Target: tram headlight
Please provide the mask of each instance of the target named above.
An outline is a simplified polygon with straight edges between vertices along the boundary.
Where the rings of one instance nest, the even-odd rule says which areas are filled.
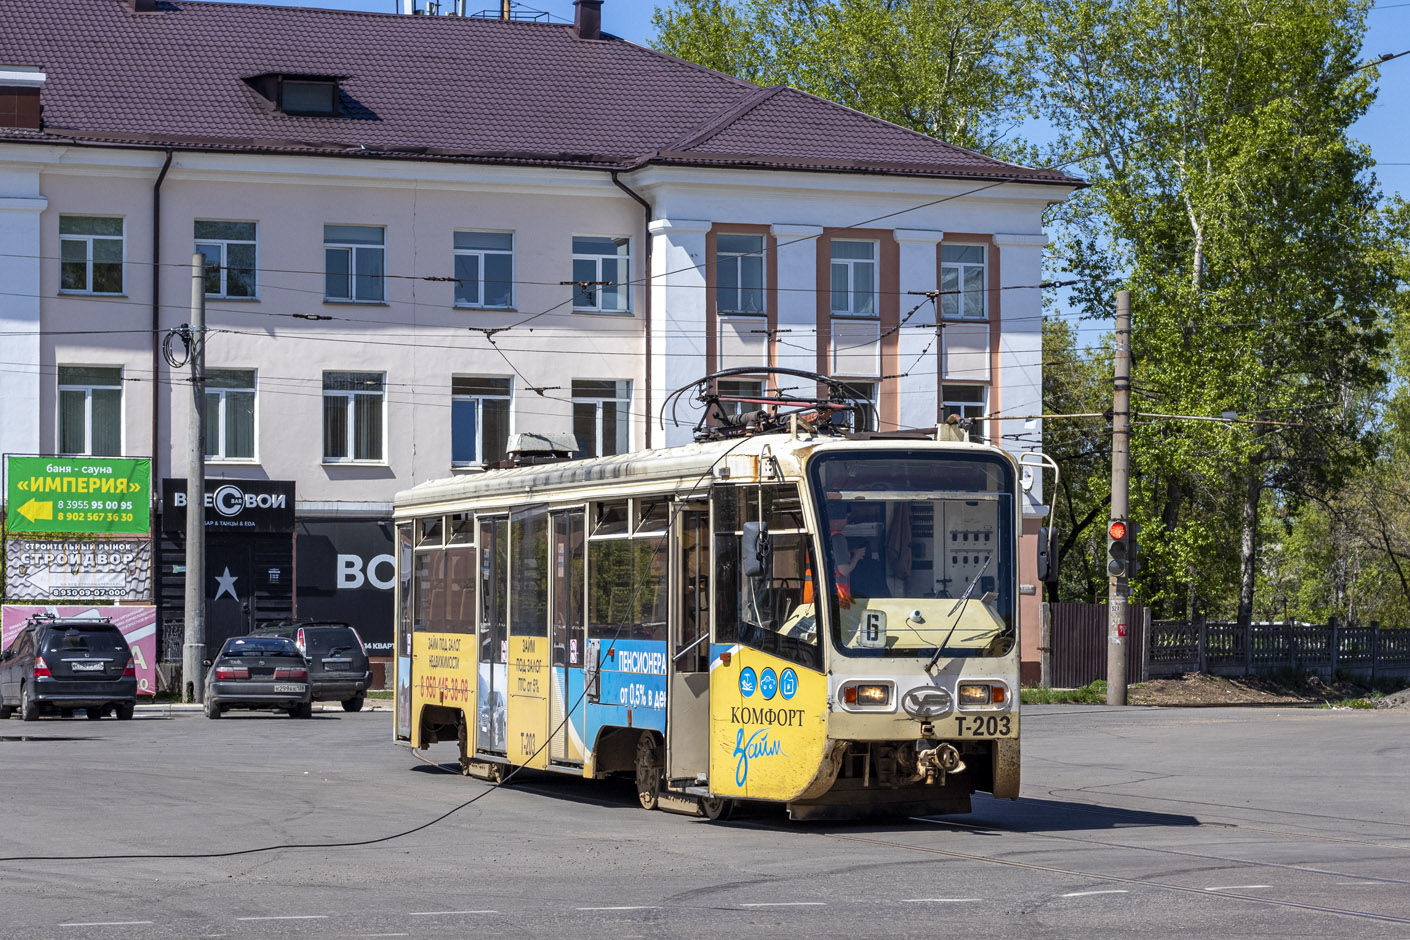
[[[887,684],[850,684],[841,690],[842,701],[846,704],[862,707],[885,707],[890,704],[891,686]]]
[[[957,691],[957,697],[961,706],[978,706],[989,705],[993,700],[994,687],[987,683],[959,683]]]

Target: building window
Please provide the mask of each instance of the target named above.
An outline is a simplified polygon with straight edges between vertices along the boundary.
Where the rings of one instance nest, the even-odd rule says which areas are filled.
[[[337,114],[338,95],[338,83],[331,81],[296,80],[286,78],[281,82],[280,97],[280,109],[287,114],[314,116],[331,116]]]
[[[452,465],[460,467],[490,465],[506,459],[510,428],[511,378],[460,376],[452,378],[451,433]]]
[[[381,303],[385,301],[384,228],[376,226],[346,225],[324,225],[325,254],[325,300],[333,302]]]
[[[985,250],[983,246],[973,245],[941,245],[941,316],[946,319],[984,319],[986,315],[985,260]]]
[[[625,312],[629,310],[629,264],[630,239],[622,238],[574,236],[572,241],[573,261],[572,277],[574,282],[573,307],[578,310],[609,312]]]
[[[325,462],[365,461],[381,461],[383,457],[385,374],[376,372],[324,372],[323,377],[323,449]]]
[[[67,292],[102,294],[123,294],[123,263],[124,257],[123,218],[76,216],[60,216],[61,290]]]
[[[59,366],[58,372],[59,416],[59,449],[61,453],[71,455],[116,456],[122,454],[122,369],[118,367],[93,367]]]
[[[716,243],[717,288],[716,299],[718,313],[764,315],[764,236],[758,235],[718,234]]]
[[[512,306],[513,292],[513,235],[508,233],[465,232],[457,231],[454,235],[455,302],[456,306],[508,308]]]
[[[208,297],[231,298],[256,298],[256,223],[196,220],[194,224],[197,251],[205,258],[205,292]]]
[[[847,381],[843,383],[843,388],[848,397],[862,405],[854,414],[855,430],[872,432],[879,431],[878,382]]]
[[[985,438],[983,419],[986,413],[987,386],[978,385],[958,385],[944,384],[942,388],[943,416],[946,420],[952,415],[972,419],[975,423],[971,429],[971,435],[977,438]]]
[[[877,243],[868,241],[851,241],[833,240],[831,244],[831,310],[834,316],[877,316]]]
[[[718,394],[724,397],[755,400],[765,398],[765,382],[761,379],[719,379],[716,384]],[[727,415],[738,415],[744,412],[763,410],[766,406],[753,401],[721,401],[718,406]]]
[[[205,453],[208,458],[219,460],[252,460],[255,455],[255,370],[214,370],[207,371],[205,406]]]
[[[606,456],[625,453],[629,450],[630,406],[630,380],[582,380],[574,379],[570,385],[573,404],[573,426],[579,457]]]

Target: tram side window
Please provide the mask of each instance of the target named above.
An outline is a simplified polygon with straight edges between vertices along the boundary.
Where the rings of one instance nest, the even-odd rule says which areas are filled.
[[[482,519],[479,526],[480,564],[480,662],[507,663],[507,640],[508,604],[507,583],[508,561],[508,519],[502,518]]]
[[[583,512],[560,512],[553,517],[553,563],[552,643],[554,665],[581,666],[584,651],[583,636],[583,596],[585,553]]]
[[[476,570],[474,549],[468,546],[451,548],[445,551],[445,616],[444,631],[451,633],[475,633]]]
[[[668,553],[663,535],[646,538],[616,539],[589,542],[589,638],[608,640],[665,640],[667,635],[667,575]]]
[[[510,595],[510,634],[514,636],[547,637],[548,561],[548,515],[544,509],[539,508],[512,515],[509,519],[512,557]]]
[[[446,556],[441,550],[416,552],[414,562],[414,629],[419,632],[444,632],[446,624],[446,587],[445,582]]]
[[[821,633],[813,600],[817,593],[811,538],[803,526],[797,487],[790,484],[756,487],[717,487],[715,493],[715,551],[716,584],[715,642],[736,642],[815,669],[821,669]],[[772,546],[768,569],[762,577],[743,576],[740,560],[743,522],[761,520],[768,523]]]

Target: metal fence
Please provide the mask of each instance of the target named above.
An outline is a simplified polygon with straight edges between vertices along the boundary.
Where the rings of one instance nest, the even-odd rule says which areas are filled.
[[[1338,672],[1372,679],[1382,677],[1410,677],[1410,629],[1382,627],[1378,622],[1367,625],[1346,625],[1333,620],[1326,624],[1282,623],[1254,623],[1247,627],[1225,621],[1180,621],[1158,620],[1151,623],[1147,639],[1147,674],[1155,678],[1198,672],[1220,675],[1248,675],[1288,668],[1329,678]]]
[[[1102,604],[1067,603],[1044,604],[1043,632],[1040,637],[1041,681],[1044,686],[1059,688],[1079,687],[1107,677],[1108,607]],[[1128,682],[1137,682],[1146,679],[1146,640],[1148,611],[1133,604],[1129,610],[1126,642]]]

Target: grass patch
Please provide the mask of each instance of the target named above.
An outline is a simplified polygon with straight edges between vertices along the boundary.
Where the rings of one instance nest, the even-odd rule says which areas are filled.
[[[1031,686],[1021,688],[1021,703],[1026,704],[1106,704],[1107,684],[1105,680],[1098,680],[1083,687],[1072,689],[1053,689]]]
[[[365,693],[367,699],[384,700],[392,700],[394,693],[390,690],[370,690]]]
[[[1319,707],[1326,708],[1373,709],[1378,707],[1374,699],[1360,698],[1344,698],[1338,700],[1325,702]]]

